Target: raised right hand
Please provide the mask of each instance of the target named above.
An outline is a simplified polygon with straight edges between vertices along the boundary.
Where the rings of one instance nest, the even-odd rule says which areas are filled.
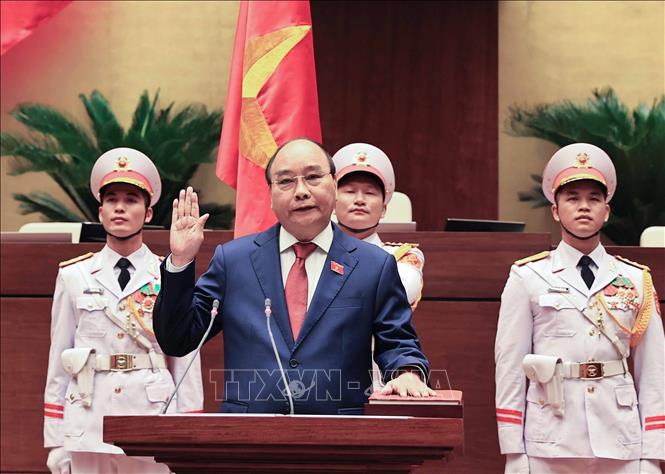
[[[181,190],[178,198],[173,201],[172,220],[170,231],[170,239],[171,263],[176,266],[182,266],[193,260],[198,252],[204,239],[204,226],[209,217],[209,213],[199,217],[198,194],[194,192],[192,187],[188,187],[187,190]]]

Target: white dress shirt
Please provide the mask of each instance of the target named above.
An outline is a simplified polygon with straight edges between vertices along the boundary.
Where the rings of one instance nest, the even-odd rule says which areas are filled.
[[[307,307],[309,306],[316,288],[333,241],[333,234],[332,225],[330,224],[310,242],[316,244],[317,248],[313,251],[305,261],[305,265],[308,281]],[[293,245],[299,241],[283,227],[280,227],[279,238],[280,261],[283,287],[285,287],[288,275],[296,259]]]
[[[581,268],[578,264],[580,259],[584,254],[562,240],[557,248],[562,257],[562,259],[566,268],[577,268],[578,272],[581,272]],[[603,246],[599,244],[588,256],[591,258],[592,262],[589,267],[595,277],[597,274],[600,263],[604,261],[605,257],[605,252]]]
[[[328,224],[315,238],[310,241],[318,246],[309,256],[305,261],[305,266],[308,277],[308,286],[307,307],[310,304],[332,244],[334,234],[333,233],[332,224]],[[285,287],[288,275],[296,259],[293,245],[299,241],[280,225],[279,236],[280,266],[281,266],[282,284]],[[179,267],[172,264],[171,259],[170,254],[165,264],[168,272],[176,273],[184,270],[191,262]]]
[[[140,248],[125,258],[126,258],[130,261],[130,265],[128,268],[130,275],[130,280],[136,271],[137,265],[144,261],[148,249],[146,245],[142,244]],[[112,266],[116,279],[120,276],[121,269],[116,265],[119,259],[124,257],[106,245],[106,251],[109,262]]]

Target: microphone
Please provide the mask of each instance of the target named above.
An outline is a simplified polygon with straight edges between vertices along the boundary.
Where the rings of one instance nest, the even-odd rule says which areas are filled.
[[[161,413],[165,415],[170,405],[177,393],[180,386],[188,372],[195,359],[198,355],[202,346],[208,335],[210,331],[213,324],[214,320],[218,313],[218,309],[220,304],[218,298],[213,301],[211,312],[210,310],[210,316],[211,316],[209,324],[204,334],[186,368],[176,385],[166,404]]]
[[[265,298],[265,309],[266,323],[268,332],[274,353],[286,391],[289,403],[290,409],[290,414],[293,415],[294,413],[294,407],[293,400],[290,387],[287,380],[286,375],[284,370],[278,353],[273,335],[271,329],[270,320],[271,312],[271,302],[270,298]]]

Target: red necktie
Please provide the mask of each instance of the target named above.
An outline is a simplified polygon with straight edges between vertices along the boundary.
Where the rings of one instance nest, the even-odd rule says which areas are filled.
[[[305,319],[307,308],[308,282],[305,264],[306,259],[316,248],[316,244],[312,243],[304,243],[298,242],[293,245],[296,259],[288,274],[285,289],[285,293],[289,316],[294,340],[297,340],[299,332]]]

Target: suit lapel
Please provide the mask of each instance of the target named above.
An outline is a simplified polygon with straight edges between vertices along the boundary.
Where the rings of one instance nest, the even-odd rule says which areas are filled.
[[[270,298],[272,306],[272,317],[278,326],[283,338],[290,350],[294,347],[294,342],[287,309],[281,271],[278,234],[279,224],[272,227],[265,232],[258,235],[254,242],[259,246],[250,255],[254,271],[262,289],[264,298]]]
[[[315,291],[308,309],[306,317],[295,345],[294,350],[300,345],[323,315],[338,294],[359,261],[351,254],[356,248],[354,241],[346,236],[334,225],[334,238]],[[331,266],[334,262],[337,271],[333,270]],[[342,265],[344,271],[340,271],[338,265]]]

